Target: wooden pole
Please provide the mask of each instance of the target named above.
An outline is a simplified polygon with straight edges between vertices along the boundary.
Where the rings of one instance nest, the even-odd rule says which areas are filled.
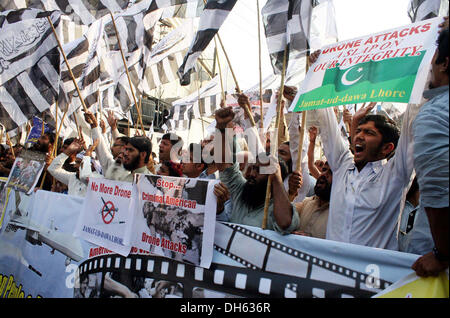
[[[262,82],[262,60],[261,55],[262,57],[261,46],[261,42],[260,21],[260,15],[259,4],[259,0],[256,1],[257,11],[257,15],[258,37],[258,41],[259,61],[259,81],[260,107],[260,127],[262,130],[264,125],[263,122],[263,103]]]
[[[57,42],[59,48],[64,59],[65,63],[67,67],[72,80],[76,89],[82,105],[85,112],[89,111],[88,110],[86,106],[80,90],[77,84],[74,76],[71,69],[63,49],[59,40],[55,29],[51,20],[49,16],[47,16],[47,19],[50,24]]]
[[[56,136],[56,140],[59,137],[60,131],[64,122],[64,120],[67,114],[68,110],[68,108],[67,108],[64,113],[58,128]],[[56,151],[55,149],[55,153],[56,155]]]
[[[242,93],[239,86],[235,75],[232,67],[227,53],[222,42],[220,37],[218,33],[217,32],[216,36],[219,41],[221,47],[224,53],[224,55],[226,59],[230,70],[232,74],[233,79],[235,83],[238,94],[240,94]],[[255,122],[252,114],[251,111],[250,105],[244,109],[251,123],[252,127],[255,126]],[[205,4],[206,4],[206,0],[203,0]]]
[[[222,99],[225,103],[226,96],[225,95],[224,89],[223,82],[222,72],[220,63],[219,56],[217,48],[217,44],[216,37],[214,37],[215,44],[216,48],[216,52],[217,63],[219,71],[219,75],[221,88]]]
[[[58,126],[58,103],[56,100],[55,107],[55,130]],[[55,158],[57,151],[56,151],[58,144],[58,133],[55,138],[55,144],[53,150],[53,155]]]
[[[139,109],[142,109],[142,95],[139,99]],[[138,123],[136,120],[135,126],[134,124],[136,130],[138,130]],[[144,132],[144,137],[145,135],[145,130]]]
[[[2,143],[3,139],[3,134],[5,133],[5,129],[1,123],[0,125],[0,144]]]
[[[275,124],[276,131],[276,135],[273,141],[274,145],[273,147],[271,141],[271,156],[275,155],[275,152],[278,147],[278,137],[281,115],[283,111],[282,104],[281,102],[283,97],[284,85],[285,74],[287,55],[288,48],[287,45],[284,51],[283,63],[283,67],[281,77],[281,81],[277,104],[278,104],[278,110],[276,118],[276,126]],[[263,218],[262,229],[266,229],[267,227],[268,209],[271,196],[271,191],[272,175],[269,175],[266,191],[266,196],[264,208],[264,214]]]
[[[303,144],[305,132],[307,115],[307,111],[305,110],[301,112],[302,114],[302,123],[301,121],[299,140],[298,153],[296,165],[296,171],[301,172],[301,167]],[[309,68],[309,51],[307,51],[306,62],[306,72],[308,72]],[[293,194],[295,195],[289,195],[290,200],[293,201],[295,198],[297,194]]]
[[[141,115],[141,111],[138,105],[135,94],[133,89],[131,80],[125,58],[122,48],[118,31],[116,26],[114,17],[112,13],[110,11],[110,14],[116,34],[117,39],[123,62],[128,80],[133,99],[137,110],[139,120],[143,134],[145,135],[144,125],[143,124]]]
[[[202,127],[202,136],[203,140],[205,138],[204,133],[204,125],[203,120],[202,111],[200,107],[200,93],[201,83],[200,72],[197,72],[197,86],[198,100],[198,104],[200,116]]]
[[[83,139],[82,136],[82,134],[80,126],[78,125],[77,116],[76,118],[76,114],[74,111],[73,115],[74,119],[77,129],[78,136],[80,140]]]
[[[44,115],[42,115],[41,122],[42,120],[41,133],[41,137],[44,135],[45,129]]]

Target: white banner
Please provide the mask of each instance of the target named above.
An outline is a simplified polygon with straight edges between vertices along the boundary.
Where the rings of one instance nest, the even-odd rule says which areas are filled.
[[[89,182],[83,206],[75,231],[76,235],[90,242],[104,247],[124,256],[128,255],[132,247],[124,243],[126,239],[124,235],[126,231],[126,227],[132,224],[133,213],[129,208],[132,195],[132,184],[128,182],[121,182],[112,180],[97,178],[89,178]]]
[[[134,226],[128,229],[135,235],[134,240],[125,243],[147,251],[153,254],[165,256],[178,261],[189,263],[206,268],[211,265],[215,226],[217,200],[213,192],[215,184],[219,182],[218,180],[208,180],[184,178],[166,177],[151,175],[136,175],[133,197],[133,204],[130,210],[134,211]],[[131,233],[127,234],[132,238]]]

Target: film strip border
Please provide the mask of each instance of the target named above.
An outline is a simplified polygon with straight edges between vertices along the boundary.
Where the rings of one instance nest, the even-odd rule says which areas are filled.
[[[292,276],[261,271],[248,268],[212,263],[210,269],[206,269],[159,256],[137,254],[126,257],[116,254],[110,254],[89,259],[79,265],[80,279],[85,275],[97,273],[105,273],[119,272],[123,275],[128,275],[134,277],[140,277],[151,278],[157,281],[163,280],[183,284],[183,298],[194,298],[194,290],[208,290],[224,294],[228,297],[277,298],[369,298],[375,293],[331,283]]]
[[[219,252],[227,256],[245,266],[254,270],[267,271],[291,275],[314,280],[332,282],[339,285],[350,287],[360,290],[367,290],[376,293],[390,286],[392,283],[388,281],[374,277],[366,273],[359,272],[332,262],[304,252],[270,239],[266,237],[237,224],[216,222],[216,238],[214,248]],[[255,246],[251,253],[248,253],[248,246]]]

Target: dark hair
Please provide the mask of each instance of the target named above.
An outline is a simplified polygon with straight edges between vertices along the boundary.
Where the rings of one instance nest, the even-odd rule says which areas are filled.
[[[68,138],[64,140],[63,145],[69,145],[77,138],[73,137],[70,137],[72,138]]]
[[[436,42],[437,46],[438,53],[435,63],[437,65],[445,62],[445,58],[449,58],[449,29],[447,28],[440,33]],[[449,69],[447,65],[446,74],[449,75]]]
[[[45,135],[49,138],[49,142],[53,145],[54,145],[56,137],[56,134],[53,132],[46,132],[42,135]]]
[[[181,137],[173,133],[165,133],[161,138],[161,140],[166,139],[164,140],[169,140],[171,142],[172,146],[181,141],[181,145],[180,149],[183,145],[183,141]]]
[[[129,138],[127,143],[132,145],[134,148],[138,149],[140,153],[142,152],[146,152],[145,163],[147,164],[149,160],[149,157],[152,151],[152,144],[150,140],[146,137],[140,136],[137,136]]]
[[[383,115],[379,114],[370,114],[361,119],[358,125],[364,124],[370,121],[374,122],[375,126],[380,132],[382,136],[382,144],[384,144],[392,142],[394,145],[394,150],[397,146],[399,137],[400,137],[400,132],[395,122],[387,117]]]
[[[280,172],[281,172],[282,180],[284,180],[289,174],[289,170],[288,165],[283,159],[279,158]]]
[[[169,169],[169,176],[178,177],[182,177],[183,174],[181,164],[176,163],[172,161],[166,160],[168,161],[164,161],[163,164],[164,165]]]
[[[195,163],[199,163],[204,165],[206,169],[207,166],[206,162],[204,160],[202,155],[203,151],[203,146],[202,148],[201,144],[195,143],[191,143],[189,146],[189,153],[192,154],[194,164]],[[200,156],[198,155],[199,153],[200,155]]]
[[[419,186],[417,181],[417,177],[416,175],[407,193],[406,198],[407,199],[411,198],[418,190],[419,192]]]
[[[116,140],[120,140],[121,141],[125,144],[127,144],[129,141],[130,137],[124,136],[119,136],[121,137],[117,137]]]

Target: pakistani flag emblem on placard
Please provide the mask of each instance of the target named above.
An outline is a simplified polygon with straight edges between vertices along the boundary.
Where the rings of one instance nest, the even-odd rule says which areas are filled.
[[[436,49],[436,41],[440,24],[443,18],[434,18],[381,32],[328,45],[323,48],[315,63],[311,65],[289,109],[292,112],[336,106],[372,102],[420,103],[429,72],[433,55]]]
[[[418,69],[422,61],[425,52],[423,50],[419,55],[394,58],[378,61],[372,61],[356,64],[345,69],[335,68],[327,69],[324,74],[321,86],[306,93],[300,96],[293,111],[298,111],[321,108],[356,103],[363,103],[368,101],[391,102],[408,103],[415,80]]]

